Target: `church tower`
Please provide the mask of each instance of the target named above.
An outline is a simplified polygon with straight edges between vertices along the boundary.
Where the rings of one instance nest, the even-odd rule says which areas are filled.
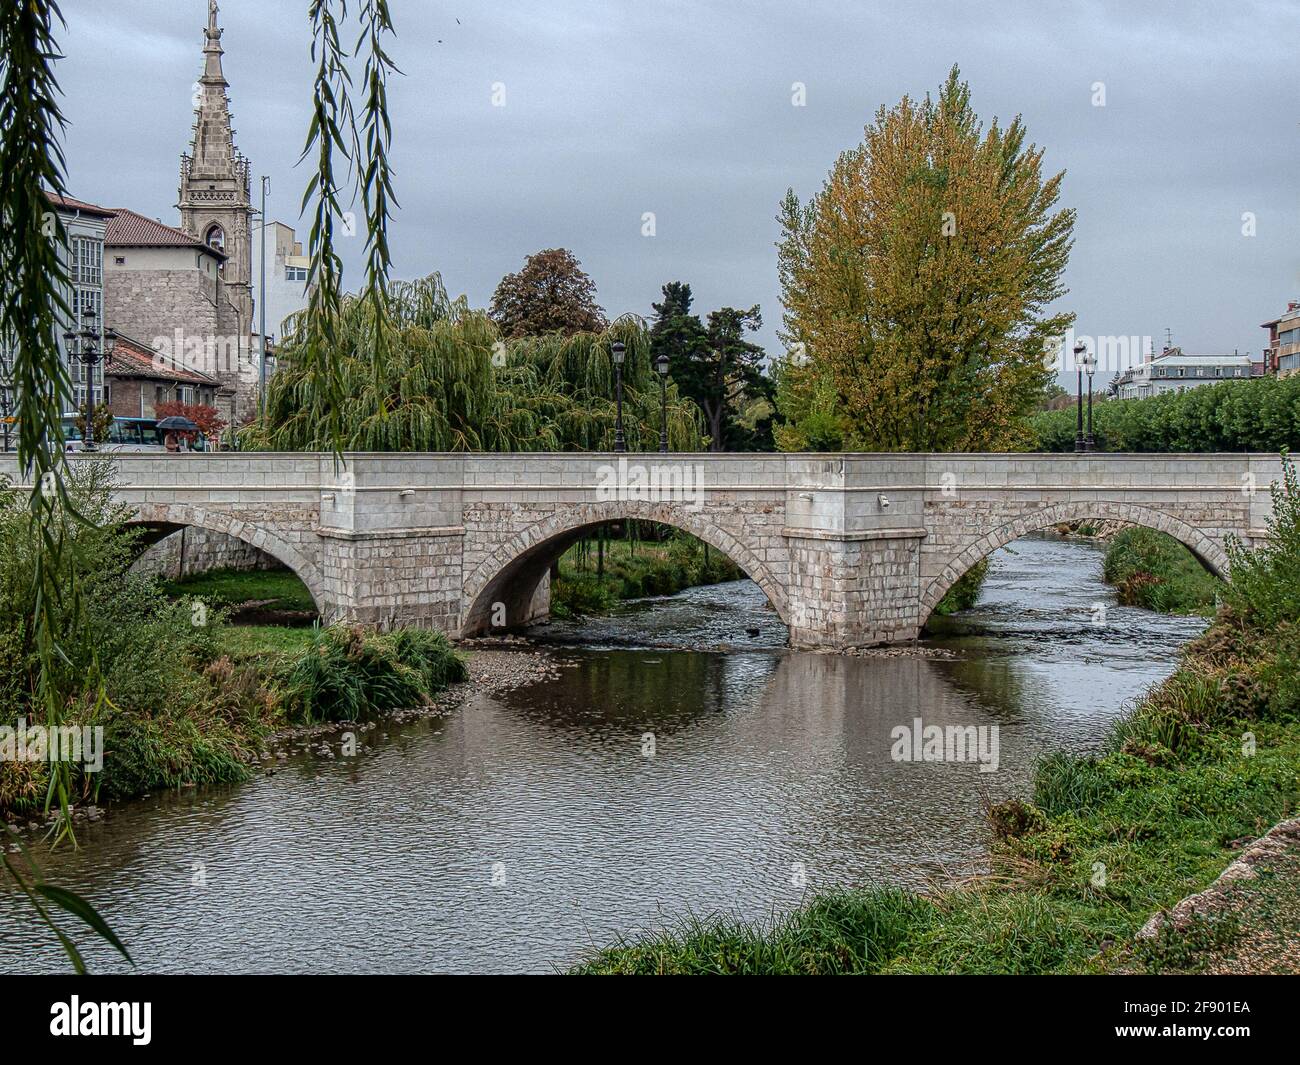
[[[178,205],[182,229],[189,235],[226,253],[221,285],[226,321],[221,327],[228,336],[238,336],[240,348],[246,352],[252,330],[253,298],[251,279],[251,164],[236,149],[227,92],[228,84],[222,71],[222,30],[218,25],[218,0],[209,0],[208,24],[204,36],[204,69],[195,87],[196,115],[190,152],[182,156]]]

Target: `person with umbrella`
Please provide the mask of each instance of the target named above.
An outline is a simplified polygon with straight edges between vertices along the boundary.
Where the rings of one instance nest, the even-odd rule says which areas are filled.
[[[157,428],[164,433],[164,445],[169,453],[174,453],[183,450],[188,450],[189,434],[196,433],[199,428],[197,424],[188,418],[175,415],[160,420],[157,424]]]

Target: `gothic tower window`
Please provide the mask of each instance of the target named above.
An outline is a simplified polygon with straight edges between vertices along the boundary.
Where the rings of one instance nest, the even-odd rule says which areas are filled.
[[[225,233],[221,226],[217,224],[213,224],[208,228],[204,239],[207,246],[219,251],[225,251]]]

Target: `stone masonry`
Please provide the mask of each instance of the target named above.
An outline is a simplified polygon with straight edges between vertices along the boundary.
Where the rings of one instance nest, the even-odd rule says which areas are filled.
[[[232,536],[279,560],[301,576],[325,618],[376,625],[417,624],[464,636],[524,625],[547,610],[547,568],[574,540],[600,523],[636,518],[683,528],[732,558],[761,588],[790,630],[793,646],[836,648],[912,640],[951,584],[983,557],[1024,534],[1070,520],[1113,518],[1165,531],[1185,543],[1213,572],[1226,572],[1230,536],[1248,543],[1262,535],[1271,507],[1268,487],[1282,475],[1278,458],[1263,455],[985,454],[695,454],[347,455],[339,466],[330,455],[220,453],[72,459],[113,462],[121,496],[154,538],[188,525]],[[19,481],[10,458],[0,468]]]

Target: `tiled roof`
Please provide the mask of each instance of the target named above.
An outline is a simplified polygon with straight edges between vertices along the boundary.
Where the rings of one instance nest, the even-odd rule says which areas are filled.
[[[105,371],[108,376],[124,378],[145,378],[214,387],[218,387],[218,381],[196,370],[175,365],[170,357],[154,351],[144,344],[119,334],[113,351],[112,358]]]
[[[225,253],[210,247],[181,230],[127,209],[115,209],[113,216],[106,226],[105,241],[106,246],[143,247],[161,247],[168,246],[202,248],[221,258],[226,258]]]
[[[47,190],[43,190],[48,201],[54,205],[70,211],[79,211],[83,213],[95,215],[106,218],[112,218],[115,212],[105,208],[69,197],[57,195]]]

